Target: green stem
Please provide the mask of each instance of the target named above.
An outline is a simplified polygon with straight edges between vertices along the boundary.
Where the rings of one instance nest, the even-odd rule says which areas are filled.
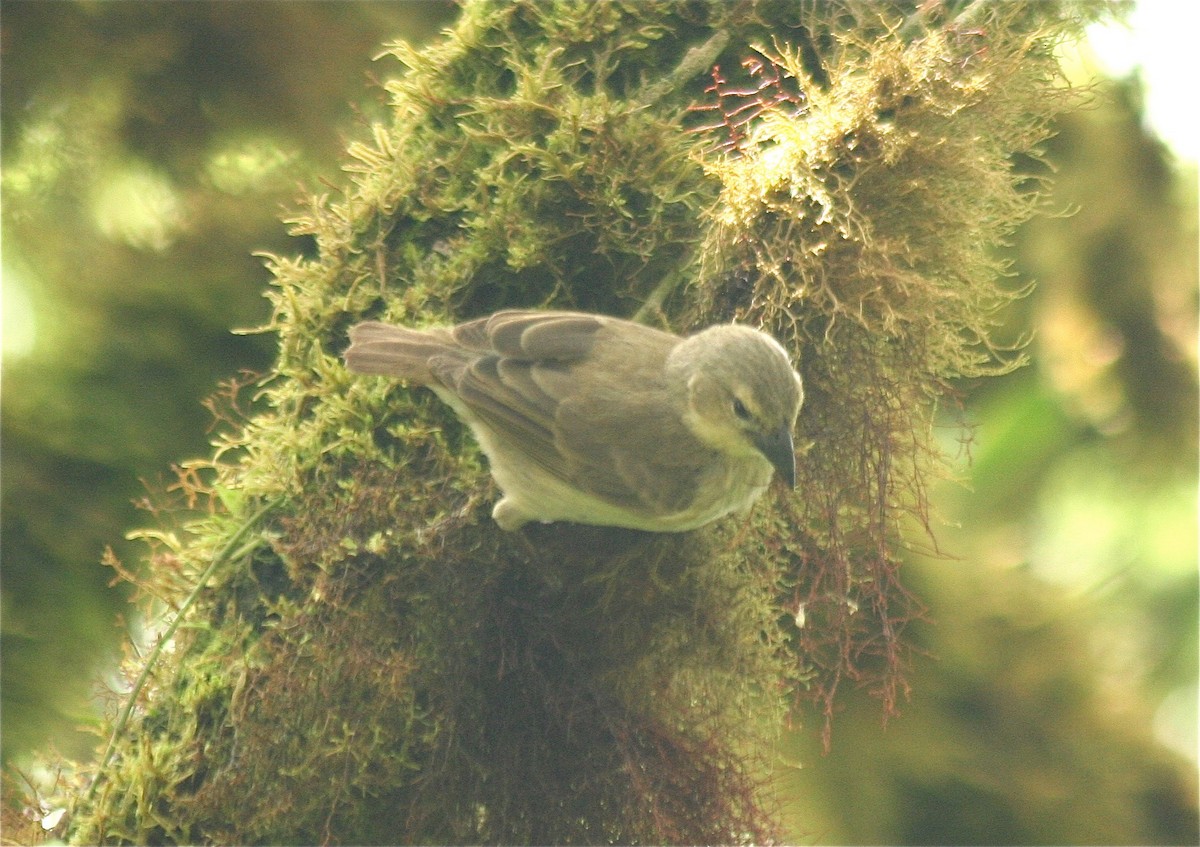
[[[276,507],[282,498],[277,498],[268,502],[246,520],[229,539],[200,576],[195,586],[180,607],[177,613],[149,652],[127,698],[118,715],[99,767],[85,798],[89,803],[93,800],[104,773],[107,769],[115,753],[116,743],[127,725],[139,695],[166,644],[171,640],[188,611],[198,598],[217,568],[230,559],[241,541],[263,516]]]

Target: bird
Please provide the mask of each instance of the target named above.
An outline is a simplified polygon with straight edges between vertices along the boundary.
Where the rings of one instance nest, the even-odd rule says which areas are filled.
[[[739,324],[714,325],[686,337],[612,316],[572,311],[506,310],[455,325],[418,329],[367,320],[352,327],[344,361],[350,372],[385,376],[432,389],[472,430],[502,494],[491,514],[501,530],[514,531],[531,522],[566,522],[664,533],[691,531],[730,513],[747,511],[768,487],[775,472],[794,490],[795,458],[792,433],[803,398],[802,382],[782,345],[767,333]]]

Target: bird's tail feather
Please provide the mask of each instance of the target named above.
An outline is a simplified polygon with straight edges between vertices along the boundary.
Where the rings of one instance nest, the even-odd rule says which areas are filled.
[[[459,349],[448,331],[443,329],[417,330],[375,322],[363,322],[350,329],[351,346],[345,351],[345,360],[349,369],[358,373],[385,375],[426,384],[434,381],[430,361]]]

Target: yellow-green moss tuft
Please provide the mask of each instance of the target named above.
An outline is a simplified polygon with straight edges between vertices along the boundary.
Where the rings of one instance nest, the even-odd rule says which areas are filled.
[[[406,71],[390,85],[395,119],[352,147],[349,183],[339,197],[317,196],[291,223],[318,244],[315,259],[271,258],[279,358],[260,390],[266,408],[220,438],[207,480],[219,506],[160,552],[154,593],[186,613],[114,739],[111,757],[71,816],[72,838],[81,842],[463,843],[727,843],[773,837],[767,756],[788,704],[800,692],[831,706],[841,679],[871,681],[891,703],[902,686],[902,624],[915,610],[895,571],[901,517],[925,512],[924,479],[932,470],[931,407],[953,377],[1003,370],[990,336],[997,309],[1008,299],[990,250],[1034,204],[1018,190],[1012,157],[1031,155],[1059,98],[1050,46],[1071,24],[1053,4],[1009,5],[964,24],[984,3],[943,9],[802,3],[482,2],[465,3],[458,24],[428,51],[392,45]],[[643,315],[679,330],[731,316],[763,323],[799,354],[807,384],[800,491],[739,520],[676,536],[551,524],[505,535],[487,517],[496,493],[466,428],[427,392],[349,375],[339,360],[349,326],[366,317],[424,324],[470,318],[502,307],[544,305]],[[774,37],[774,63],[794,77],[804,98],[753,109],[732,152],[713,155],[714,133],[691,131],[712,64],[733,68]]]

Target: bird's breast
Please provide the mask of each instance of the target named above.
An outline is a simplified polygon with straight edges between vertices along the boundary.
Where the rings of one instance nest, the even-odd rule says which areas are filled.
[[[732,512],[746,511],[762,495],[769,485],[773,472],[771,464],[758,454],[745,454],[736,456],[725,456],[721,462],[714,463],[701,478],[693,505],[693,511],[712,513],[713,518]]]

